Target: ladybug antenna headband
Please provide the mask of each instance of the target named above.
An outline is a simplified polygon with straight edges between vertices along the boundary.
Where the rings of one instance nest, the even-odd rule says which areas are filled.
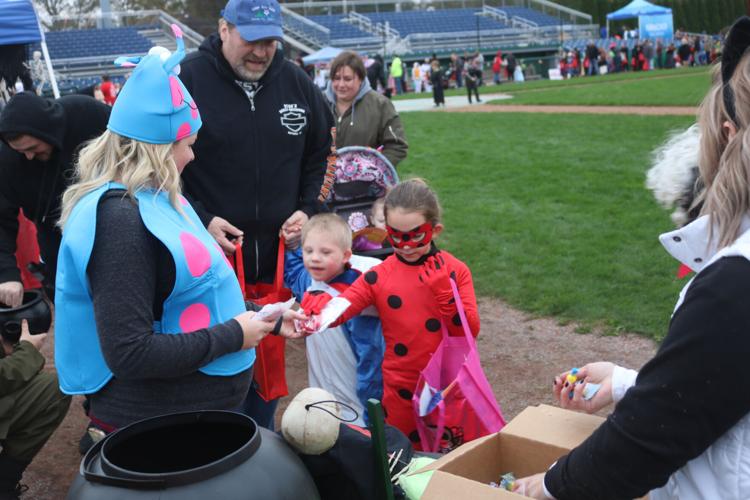
[[[729,83],[736,69],[746,50],[750,45],[750,17],[744,16],[737,20],[731,28],[726,38],[725,44],[722,52],[721,73],[723,87],[722,94],[724,104],[727,113],[734,123],[737,124],[735,100],[734,93]]]

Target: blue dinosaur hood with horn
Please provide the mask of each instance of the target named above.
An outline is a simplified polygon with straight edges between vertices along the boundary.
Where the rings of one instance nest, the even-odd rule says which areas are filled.
[[[171,25],[177,41],[177,50],[173,53],[162,47],[153,47],[145,57],[120,57],[114,63],[124,67],[135,67],[132,75],[123,87],[113,107],[108,126],[109,130],[120,135],[143,142],[155,144],[167,144],[175,142],[196,133],[202,124],[199,112],[193,99],[178,77],[179,71],[179,62],[185,57],[185,48],[181,29],[176,25]]]

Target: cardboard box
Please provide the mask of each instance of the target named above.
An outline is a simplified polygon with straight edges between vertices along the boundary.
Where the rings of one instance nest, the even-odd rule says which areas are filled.
[[[421,471],[435,470],[423,496],[422,500],[478,500],[519,499],[524,497],[489,485],[490,481],[498,482],[501,474],[512,472],[518,478],[546,471],[552,463],[582,442],[605,420],[601,417],[574,412],[546,405],[541,405],[534,407],[528,407],[497,433],[471,442],[442,457]]]

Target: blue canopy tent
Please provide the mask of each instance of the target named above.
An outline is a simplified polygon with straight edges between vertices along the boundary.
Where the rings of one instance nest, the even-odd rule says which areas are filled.
[[[303,57],[303,62],[306,64],[317,64],[317,63],[330,61],[340,54],[343,50],[334,47],[326,46],[315,52],[307,56]]]
[[[611,13],[607,14],[607,33],[609,36],[609,22],[614,21],[632,18],[640,18],[644,16],[657,16],[666,15],[671,16],[672,10],[669,8],[653,4],[645,0],[633,0],[628,4],[621,8]]]
[[[0,45],[19,45],[40,42],[48,71],[50,76],[50,80],[55,97],[59,97],[59,93],[42,28],[33,6],[30,0],[0,0]]]

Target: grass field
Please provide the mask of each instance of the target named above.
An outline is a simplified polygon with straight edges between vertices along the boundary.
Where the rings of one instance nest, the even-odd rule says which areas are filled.
[[[403,176],[422,176],[438,190],[445,210],[446,230],[440,238],[440,244],[471,265],[478,293],[502,298],[525,311],[581,322],[583,331],[595,326],[604,326],[607,332],[634,331],[656,338],[663,336],[677,293],[684,283],[673,279],[678,264],[659,246],[657,235],[673,228],[666,211],[658,207],[644,184],[644,175],[649,165],[649,152],[672,130],[683,128],[693,122],[690,117],[579,115],[553,115],[518,113],[406,113],[401,116],[410,142],[409,157],[399,168]]]
[[[617,80],[604,84],[573,86],[558,86],[532,92],[530,91],[513,93],[513,99],[491,101],[491,104],[535,104],[560,105],[658,106],[697,106],[710,87],[710,76],[706,71],[696,72],[679,73],[672,77]]]
[[[562,89],[571,87],[597,86],[601,85],[608,86],[615,82],[627,82],[656,79],[660,80],[681,79],[687,76],[704,75],[708,78],[709,71],[707,67],[691,67],[669,70],[657,70],[646,72],[626,72],[590,77],[584,77],[558,81],[554,81],[545,79],[520,83],[504,83],[499,86],[489,85],[481,88],[479,93],[507,93],[518,95],[522,93],[550,89]],[[430,97],[431,93],[408,93],[392,97],[393,100],[400,100]],[[446,96],[455,95],[465,95],[465,89],[450,89],[445,91]],[[484,79],[487,83],[492,81],[492,73],[487,70],[484,74]]]

